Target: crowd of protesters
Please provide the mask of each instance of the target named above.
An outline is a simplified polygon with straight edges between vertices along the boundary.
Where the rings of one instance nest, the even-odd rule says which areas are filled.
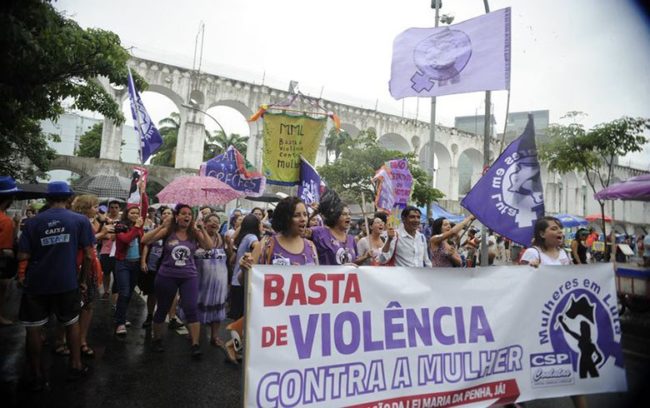
[[[184,203],[152,209],[141,183],[140,202],[125,205],[115,199],[100,207],[97,196],[75,195],[65,182],[49,182],[46,206],[17,225],[6,213],[17,190],[13,179],[0,176],[0,325],[13,324],[2,312],[7,282],[16,276],[23,290],[19,318],[26,329],[27,351],[32,389],[41,390],[47,383],[41,364],[45,325],[53,313],[59,323],[53,352],[70,357],[70,378],[74,379],[89,375],[89,368],[81,359],[93,358],[94,350],[87,337],[98,299],[110,303],[113,311],[113,331],[115,336],[126,336],[131,324],[127,320],[127,310],[136,288],[146,299],[146,317],[142,328],[153,326],[150,351],[165,352],[165,328],[187,327],[191,342],[189,354],[193,359],[201,359],[201,327],[206,327],[210,345],[222,348],[228,360],[238,365],[244,340],[244,282],[252,264],[285,265],[323,265],[433,267],[473,267],[480,264],[480,241],[471,216],[455,224],[442,217],[422,226],[420,209],[409,205],[402,210],[399,221],[380,211],[353,227],[350,209],[334,191],[327,191],[318,204],[307,205],[298,198],[290,196],[277,203],[274,211],[237,209],[224,222],[210,206],[203,206],[197,211]],[[488,261],[514,262],[533,266],[581,264],[589,262],[590,233],[582,228],[578,231],[568,251],[564,247],[564,234],[561,222],[551,216],[538,220],[532,245],[516,259],[510,255],[513,244],[505,238],[489,235]],[[227,321],[230,338],[221,338],[221,324]],[[643,252],[643,240],[635,245]],[[576,405],[582,404],[581,398],[576,396]]]

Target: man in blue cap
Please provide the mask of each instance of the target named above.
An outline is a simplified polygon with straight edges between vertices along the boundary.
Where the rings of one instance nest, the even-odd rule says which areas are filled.
[[[14,252],[15,234],[15,226],[13,221],[6,213],[7,209],[11,206],[15,194],[21,191],[17,188],[14,178],[7,176],[0,176],[0,326],[6,326],[14,323],[5,317],[2,312],[5,301],[5,294],[11,280],[15,277],[17,270],[17,265]]]
[[[79,314],[81,306],[80,290],[85,290],[85,274],[89,273],[92,257],[92,250],[95,240],[91,225],[86,217],[66,209],[66,205],[74,193],[66,182],[50,182],[48,185],[47,198],[49,209],[28,220],[19,241],[18,260],[28,260],[24,281],[24,291],[21,303],[19,316],[27,331],[27,346],[28,360],[34,376],[34,389],[38,390],[47,387],[47,381],[41,369],[41,354],[42,350],[41,327],[47,323],[50,315],[54,313],[61,324],[66,327],[67,340],[71,353],[71,366],[68,379],[77,379],[88,374],[89,368],[81,363],[80,348]],[[76,256],[80,248],[84,250],[84,259],[81,274],[77,272]]]

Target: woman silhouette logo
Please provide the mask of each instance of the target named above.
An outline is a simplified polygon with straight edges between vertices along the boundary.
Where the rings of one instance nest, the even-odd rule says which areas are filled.
[[[594,343],[591,338],[591,327],[589,323],[584,320],[580,322],[580,332],[579,334],[571,330],[566,323],[563,315],[558,315],[558,321],[565,333],[577,340],[579,352],[579,361],[578,365],[580,378],[587,378],[588,376],[592,378],[599,377],[599,373],[597,367],[603,360],[603,356]]]

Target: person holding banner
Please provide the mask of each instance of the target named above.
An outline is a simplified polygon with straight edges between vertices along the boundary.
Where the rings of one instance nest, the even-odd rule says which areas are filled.
[[[519,263],[523,265],[530,265],[534,267],[541,265],[570,265],[573,263],[564,249],[564,238],[563,227],[561,221],[554,217],[546,216],[537,220],[535,224],[534,231],[533,246],[527,249],[522,256]]]
[[[379,258],[380,264],[390,266],[423,267],[431,267],[432,265],[428,255],[426,238],[419,230],[421,213],[417,207],[411,206],[406,206],[401,213],[401,224],[396,231],[393,225],[389,225],[388,230],[388,237],[382,249],[382,253]]]
[[[198,359],[202,354],[199,343],[200,335],[200,325],[198,317],[198,293],[199,285],[197,268],[193,256],[199,246],[207,251],[213,248],[212,240],[202,225],[196,225],[191,206],[184,204],[177,204],[174,213],[174,217],[168,219],[160,226],[144,235],[141,242],[146,245],[163,238],[163,248],[162,261],[155,280],[155,289],[158,305],[153,318],[153,346],[155,351],[160,352],[165,351],[162,343],[162,330],[166,315],[178,291],[180,295],[180,301],[186,320],[186,325],[190,333],[192,358]]]
[[[379,260],[385,241],[382,236],[386,225],[382,219],[377,217],[370,223],[370,235],[360,239],[357,245],[359,252],[369,256],[363,263],[363,265],[371,265],[375,266],[380,265]]]
[[[537,220],[534,227],[534,231],[533,246],[527,249],[523,254],[519,263],[521,265],[529,265],[535,267],[542,265],[565,266],[573,264],[564,248],[564,237],[563,226],[560,220],[554,217],[546,216]],[[587,400],[585,395],[575,395],[571,397],[576,408],[587,408]],[[559,322],[564,327],[562,320],[562,316],[559,316]],[[583,357],[581,355],[581,362]],[[590,340],[587,339],[590,344]]]
[[[314,243],[304,238],[308,221],[307,208],[300,198],[291,196],[283,199],[278,203],[273,214],[272,225],[275,235],[263,238],[261,244],[254,247],[252,254],[247,252],[239,260],[240,271],[237,278],[243,283],[245,273],[250,270],[254,263],[270,265],[289,266],[318,265],[318,255]],[[241,341],[243,337],[244,317],[228,325],[227,329],[231,331],[232,339],[226,343],[225,349],[230,361],[236,363],[236,354],[241,348]]]

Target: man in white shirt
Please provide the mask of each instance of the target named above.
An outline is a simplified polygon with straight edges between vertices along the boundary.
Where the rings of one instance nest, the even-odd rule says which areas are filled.
[[[427,241],[424,235],[418,231],[420,224],[420,218],[421,214],[419,208],[412,206],[408,206],[401,212],[401,217],[402,223],[396,231],[392,225],[388,229],[388,237],[378,261],[382,264],[394,264],[394,266],[417,267],[432,266],[431,262],[428,256],[427,245]]]

